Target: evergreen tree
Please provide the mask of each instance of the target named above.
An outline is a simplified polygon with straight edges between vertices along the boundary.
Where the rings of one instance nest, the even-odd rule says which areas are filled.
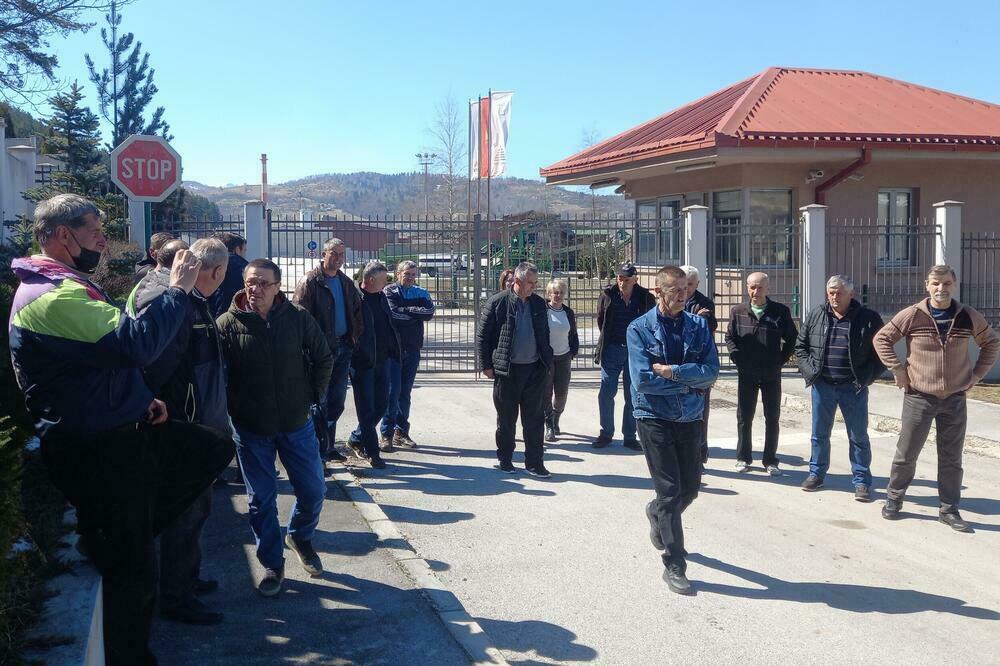
[[[89,54],[84,55],[99,101],[101,115],[113,126],[110,148],[115,147],[131,134],[161,135],[169,141],[173,138],[169,131],[169,126],[163,119],[164,107],[157,106],[147,122],[145,114],[158,89],[153,82],[155,70],[149,67],[149,54],[142,51],[142,43],[135,40],[133,33],[127,32],[119,37],[118,33],[122,18],[116,3],[112,1],[110,13],[104,17],[110,28],[110,36],[106,28],[101,28],[101,39],[110,56],[111,66],[99,71]]]
[[[84,93],[75,81],[68,92],[54,96],[49,101],[54,111],[49,123],[53,135],[48,142],[51,151],[65,161],[67,167],[65,172],[54,174],[53,181],[69,190],[88,195],[96,191],[107,177],[107,170],[103,164],[104,156],[100,149],[99,119],[90,109],[80,105]]]

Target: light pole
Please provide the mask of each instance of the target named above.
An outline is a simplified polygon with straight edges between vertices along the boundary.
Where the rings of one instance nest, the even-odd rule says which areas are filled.
[[[429,166],[436,157],[436,154],[418,152],[416,156],[419,162],[423,166],[424,172],[424,188],[425,210],[425,217],[429,215],[429,187],[428,183],[429,173],[428,174]]]

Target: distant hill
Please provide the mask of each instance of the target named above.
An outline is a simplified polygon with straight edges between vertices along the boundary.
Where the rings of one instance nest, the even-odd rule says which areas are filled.
[[[322,174],[284,183],[269,184],[269,205],[276,215],[291,216],[304,208],[314,215],[397,216],[410,217],[424,214],[424,182],[422,172],[387,174],[371,172],[344,174]],[[490,192],[491,210],[495,216],[532,211],[569,216],[591,215],[593,206],[599,216],[630,214],[634,205],[618,195],[599,195],[592,200],[590,192],[579,192],[544,185],[541,181],[515,178],[498,178],[491,182]],[[259,198],[259,184],[215,187],[192,181],[184,181],[185,188],[206,197],[217,205],[223,215],[240,214],[245,201]],[[442,216],[446,209],[443,176],[432,173],[429,178],[429,209],[432,216]],[[463,214],[467,208],[466,181],[461,181],[458,207]],[[481,209],[486,214],[486,184],[484,180],[481,190]],[[477,184],[472,182],[472,205],[475,210]]]

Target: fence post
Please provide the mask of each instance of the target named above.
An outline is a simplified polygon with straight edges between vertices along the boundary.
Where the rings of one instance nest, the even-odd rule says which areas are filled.
[[[800,208],[802,224],[802,240],[803,244],[801,273],[802,295],[802,316],[826,301],[826,250],[825,246],[826,234],[826,218],[827,205],[811,204]]]
[[[268,258],[268,231],[264,216],[264,205],[262,201],[249,201],[244,204],[244,236],[247,241],[247,259]]]
[[[963,277],[962,272],[961,240],[962,212],[963,202],[947,200],[933,204],[935,211],[935,220],[937,229],[935,259],[936,264],[950,266],[958,277],[960,285]]]
[[[684,240],[683,257],[684,263],[698,269],[702,276],[707,278],[708,260],[708,207],[700,205],[692,205],[681,209],[684,216]]]
[[[137,246],[144,253],[148,250],[149,244],[149,238],[146,237],[145,206],[145,202],[127,199],[127,211],[129,222],[129,241]]]

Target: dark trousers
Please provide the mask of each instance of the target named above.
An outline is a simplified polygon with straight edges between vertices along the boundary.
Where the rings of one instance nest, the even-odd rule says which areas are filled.
[[[779,425],[781,401],[781,379],[780,372],[770,376],[760,377],[742,374],[738,375],[738,402],[737,411],[738,433],[737,459],[751,464],[753,460],[752,447],[752,426],[757,406],[758,394],[762,396],[765,422],[765,438],[762,462],[765,466],[778,464],[777,450],[780,426]]]
[[[351,368],[351,380],[359,425],[352,434],[352,438],[360,441],[368,457],[379,457],[377,427],[386,412],[389,396],[389,368],[388,359],[379,359],[373,368]]]
[[[159,552],[160,558],[159,575],[160,607],[176,608],[185,606],[193,602],[195,585],[199,577],[202,558],[201,537],[204,526],[211,512],[213,487],[207,487],[180,516],[164,530],[160,537]]]
[[[330,448],[335,445],[337,423],[344,410],[352,357],[355,347],[343,341],[339,346],[332,350],[334,362],[326,396],[326,405],[325,414],[319,413],[325,417],[328,437],[320,439],[321,456],[324,460],[328,458]]]
[[[702,472],[700,449],[703,428],[701,421],[683,422],[672,422],[660,419],[638,419],[637,424],[638,433],[656,494],[650,513],[655,519],[665,548],[662,557],[665,566],[678,564],[684,572],[687,553],[685,547],[681,514],[698,496]]]
[[[886,492],[890,499],[902,499],[915,474],[917,459],[927,439],[932,421],[936,426],[936,440],[938,459],[938,489],[941,513],[957,512],[959,506],[963,476],[962,457],[967,421],[966,393],[961,392],[942,398],[911,391],[904,396],[902,415],[902,426]]]
[[[707,462],[709,458],[708,435],[708,428],[710,412],[711,388],[707,388],[704,394],[703,425],[703,429],[701,451],[701,458],[703,463]]]
[[[544,392],[544,413],[545,419],[560,414],[564,411],[567,400],[571,374],[572,354],[568,353],[553,358],[553,365],[551,371],[546,374],[546,382]]]
[[[393,437],[395,429],[408,436],[410,428],[409,418],[411,406],[411,396],[421,356],[420,349],[402,351],[400,360],[389,359],[389,386],[388,403],[385,416],[382,420],[380,430],[383,437]]]
[[[529,364],[511,364],[507,376],[497,375],[494,380],[493,399],[497,414],[496,442],[498,459],[502,462],[511,461],[515,447],[516,425],[520,411],[525,450],[525,466],[529,468],[542,463],[543,453],[544,412],[543,407],[543,392],[547,370],[542,362]]]
[[[229,436],[205,426],[172,420],[160,426],[131,425],[89,437],[52,434],[42,440],[42,454],[53,483],[77,509],[82,530],[94,562],[103,577],[104,637],[108,665],[156,663],[148,647],[155,594],[154,538],[178,518],[213,481],[234,455],[234,443]]]

